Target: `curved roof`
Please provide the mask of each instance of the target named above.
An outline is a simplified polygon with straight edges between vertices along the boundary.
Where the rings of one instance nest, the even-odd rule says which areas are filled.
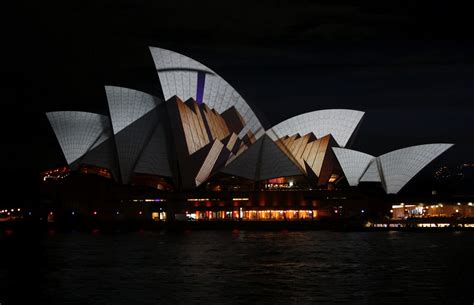
[[[275,140],[285,136],[290,136],[298,133],[301,135],[307,134],[311,132],[318,138],[331,134],[340,147],[345,147],[351,136],[361,120],[364,114],[362,111],[342,109],[328,109],[326,110],[320,110],[306,113],[292,117],[274,126],[267,132],[272,139]]]
[[[266,135],[264,135],[234,160],[221,170],[221,172],[237,176],[256,181],[269,179],[279,177],[301,175],[303,174],[298,168],[278,146],[275,142]]]
[[[263,136],[254,143],[223,168],[220,171],[224,173],[241,177],[251,180],[257,180],[257,170],[259,158],[261,155],[261,153],[265,136]]]
[[[453,144],[431,144],[409,147],[388,153],[376,158],[364,153],[336,147],[345,147],[365,115],[362,111],[343,109],[331,109],[309,112],[287,119],[265,132],[254,112],[236,90],[213,70],[190,58],[175,52],[159,48],[149,47],[151,52],[167,104],[152,95],[132,89],[112,86],[105,87],[111,117],[94,113],[75,111],[50,112],[46,114],[69,166],[73,169],[80,165],[92,165],[110,169],[112,175],[125,183],[129,183],[133,173],[142,173],[173,177],[183,189],[201,184],[218,170],[227,173],[256,180],[305,174],[320,185],[327,182],[339,162],[350,185],[357,185],[363,181],[381,182],[387,193],[396,193],[430,162]],[[187,147],[188,143],[194,143],[192,151]]]
[[[176,95],[183,101],[193,98],[198,102],[207,104],[210,108],[214,108],[217,112],[222,113],[233,105],[245,121],[245,126],[238,136],[242,137],[250,130],[258,139],[264,132],[259,120],[246,102],[234,88],[215,72],[202,64],[184,55],[168,50],[154,47],[150,47],[150,51],[152,56],[158,73],[165,100],[167,100]]]
[[[127,183],[130,181],[133,172],[139,158],[152,136],[154,130],[157,126],[159,120],[156,106],[162,102],[158,98],[143,92],[127,88],[109,86],[105,87],[114,134],[122,182]]]
[[[387,194],[388,193],[397,193],[419,172],[428,164],[445,151],[450,148],[453,144],[426,144],[401,149],[390,152],[379,157],[381,170],[383,174]]]
[[[70,165],[80,158],[90,150],[98,146],[111,136],[111,128],[108,117],[100,114],[76,111],[60,111],[45,113],[52,127],[60,145],[67,162]]]
[[[160,99],[150,94],[132,89],[122,87],[110,86],[105,86],[106,93],[114,134],[116,134],[147,113],[161,103]]]
[[[364,172],[368,167],[371,161],[375,159],[375,157],[371,155],[361,152],[353,150],[333,147],[333,151],[335,154],[338,161],[341,166],[345,176],[350,186],[357,186],[361,177]]]
[[[378,165],[378,160],[379,159],[375,158],[370,163],[366,170],[363,174],[359,180],[359,182],[382,182]]]
[[[134,169],[134,173],[138,173],[156,175],[163,176],[172,177],[172,172],[170,166],[168,149],[169,149],[168,141],[167,141],[165,128],[163,124],[159,124],[154,131],[149,141],[144,148],[138,160]]]
[[[90,150],[83,156],[71,165],[69,166],[73,168],[79,165],[90,165],[105,168],[109,170],[113,178],[118,182],[120,178],[120,174],[119,165],[117,161],[117,156],[115,147],[115,140],[112,135],[112,131],[109,130],[110,137],[99,145]]]

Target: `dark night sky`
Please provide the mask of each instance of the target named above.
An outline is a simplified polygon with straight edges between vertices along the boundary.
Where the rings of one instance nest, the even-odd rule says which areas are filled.
[[[472,122],[474,89],[474,47],[471,30],[474,26],[469,9],[446,3],[442,5],[417,1],[362,1],[356,6],[350,1],[260,1],[258,5],[252,1],[66,1],[54,4],[41,1],[22,3],[11,9],[15,22],[4,26],[6,59],[2,72],[7,76],[6,89],[1,102],[4,106],[2,125],[2,160],[8,160],[1,166],[16,180],[25,175],[34,180],[38,172],[65,163],[43,112],[58,110],[78,110],[108,113],[103,85],[108,84],[130,87],[161,96],[161,90],[147,46],[152,45],[171,49],[197,59],[217,72],[236,88],[255,110],[266,128],[298,113],[327,108],[352,108],[366,111],[366,115],[353,148],[377,155],[405,146],[434,142],[453,142],[457,145],[434,164],[474,162],[474,146]]]

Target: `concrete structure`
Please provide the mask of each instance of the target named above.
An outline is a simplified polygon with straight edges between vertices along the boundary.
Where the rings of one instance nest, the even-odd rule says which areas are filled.
[[[285,136],[289,136],[297,134],[304,135],[312,132],[317,139],[327,135],[331,134],[334,138],[340,147],[345,147],[349,141],[350,137],[354,132],[359,124],[364,114],[364,112],[354,110],[338,109],[329,109],[325,110],[321,110],[305,113],[288,119],[276,125],[266,132],[268,133],[272,139],[276,140]]]
[[[110,125],[107,117],[99,114],[75,111],[60,111],[47,113],[47,116],[60,145],[63,153],[68,164],[71,165],[86,154],[90,150],[98,146],[110,137]]]
[[[115,180],[124,184],[139,184],[143,182],[161,190],[193,191],[197,190],[252,189],[298,189],[305,190],[320,189],[331,190],[349,185],[355,187],[361,182],[373,182],[381,184],[387,193],[397,193],[420,171],[431,161],[449,148],[452,144],[430,144],[405,148],[376,157],[346,148],[351,142],[364,115],[362,111],[342,109],[328,109],[305,113],[288,119],[265,131],[256,115],[237,91],[214,71],[189,57],[168,50],[151,47],[150,51],[154,61],[163,93],[164,101],[147,93],[128,88],[109,86],[105,87],[110,116],[91,113],[67,111],[46,113],[70,168],[101,173],[107,169]]]
[[[372,161],[376,158],[372,156],[358,151],[348,149],[338,148],[332,148],[341,166],[345,176],[350,186],[357,186],[362,176],[367,170]],[[380,179],[375,178],[371,180],[380,181]],[[375,173],[378,174],[378,172]]]
[[[417,174],[427,165],[433,160],[452,146],[452,144],[445,144],[439,143],[437,144],[430,144],[414,146],[401,149],[390,152],[376,158],[370,155],[360,152],[346,149],[334,148],[333,149],[350,185],[355,187],[361,182],[381,182],[387,194],[396,194]]]

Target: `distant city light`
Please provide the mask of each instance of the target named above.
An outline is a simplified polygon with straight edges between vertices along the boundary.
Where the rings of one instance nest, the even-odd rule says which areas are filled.
[[[146,199],[143,201],[148,202],[163,202],[167,200],[164,199],[156,198],[154,199]]]

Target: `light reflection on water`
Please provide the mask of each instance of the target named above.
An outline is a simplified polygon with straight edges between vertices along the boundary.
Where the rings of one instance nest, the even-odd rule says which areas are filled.
[[[6,304],[28,300],[38,304],[284,304],[331,304],[336,303],[363,304],[471,304],[474,300],[472,274],[474,270],[474,232],[448,233],[373,232],[281,231],[237,231],[189,231],[182,233],[148,232],[109,234],[56,233],[29,240],[11,237],[0,239],[0,284],[1,288],[0,301]]]

